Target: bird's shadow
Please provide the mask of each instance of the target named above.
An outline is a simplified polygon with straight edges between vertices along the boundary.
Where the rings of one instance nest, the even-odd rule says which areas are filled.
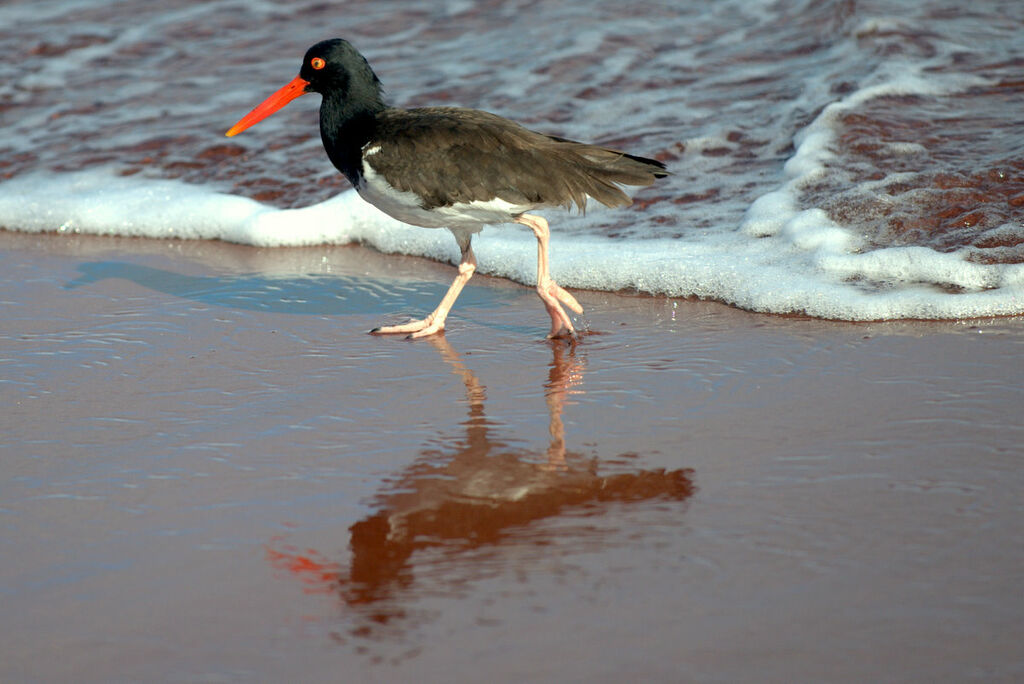
[[[604,462],[567,449],[562,415],[565,404],[573,394],[582,394],[584,363],[574,348],[552,340],[553,358],[544,390],[548,410],[550,441],[546,451],[534,452],[501,435],[500,428],[485,415],[486,389],[441,335],[429,339],[449,367],[464,383],[468,416],[455,437],[436,440],[405,468],[387,478],[372,502],[373,512],[349,528],[350,561],[336,560],[333,554],[291,544],[287,536],[276,537],[266,548],[270,565],[302,582],[309,593],[321,593],[339,599],[351,628],[331,632],[335,640],[399,638],[420,622],[413,607],[421,597],[447,594],[529,555],[524,545],[545,557],[553,546],[581,543],[590,549],[603,544],[599,525],[586,524],[586,540],[576,532],[567,540],[559,530],[558,520],[601,517],[617,506],[656,502],[684,503],[695,491],[692,469],[640,469],[638,454],[626,454]],[[519,549],[502,554],[505,545]]]
[[[384,314],[400,309],[415,311],[431,311],[446,291],[448,286],[440,283],[420,280],[400,280],[338,274],[316,275],[270,276],[256,273],[241,274],[192,276],[169,270],[123,261],[94,261],[77,264],[80,275],[64,285],[64,289],[72,290],[109,279],[127,280],[143,288],[214,307],[255,311],[305,315]],[[494,308],[522,294],[518,292],[482,287],[467,287],[459,301],[459,307]]]

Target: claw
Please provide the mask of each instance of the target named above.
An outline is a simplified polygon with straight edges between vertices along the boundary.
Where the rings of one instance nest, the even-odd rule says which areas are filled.
[[[412,320],[405,324],[389,326],[381,326],[372,330],[370,334],[387,334],[416,333],[429,327],[433,324],[432,315],[422,319],[416,320]]]

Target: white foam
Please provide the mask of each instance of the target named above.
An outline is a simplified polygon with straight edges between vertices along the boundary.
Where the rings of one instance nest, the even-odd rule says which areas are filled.
[[[733,0],[707,5],[651,7],[649,12],[633,13],[618,4],[549,3],[528,16],[501,2],[491,9],[500,16],[453,17],[460,26],[476,26],[438,42],[435,27],[472,4],[456,0],[395,32],[378,31],[411,2],[369,4],[345,26],[376,67],[396,105],[453,103],[490,109],[548,133],[621,145],[634,154],[676,156],[671,175],[643,193],[652,202],[646,210],[599,210],[578,218],[552,211],[552,273],[567,286],[716,299],[758,312],[800,312],[835,319],[944,318],[1023,313],[1022,265],[981,263],[987,259],[1020,260],[1022,226],[1009,223],[973,241],[1009,245],[941,253],[920,245],[877,249],[865,217],[857,230],[838,223],[819,206],[807,206],[806,187],[850,168],[838,151],[837,128],[852,109],[885,95],[942,96],[986,81],[957,73],[964,52],[983,56],[994,79],[1005,78],[1020,51],[1016,32],[987,26],[985,15],[939,19],[908,0],[896,4],[900,18],[870,16],[864,6],[810,52],[792,50],[821,20],[786,16],[792,8]],[[277,2],[245,2],[252,44],[261,45],[258,59],[241,58],[232,28],[239,18],[213,3],[192,4],[170,12],[123,12],[114,23],[70,0],[0,6],[0,20],[34,44],[68,47],[0,64],[0,94],[20,106],[5,141],[10,158],[35,160],[14,166],[15,179],[0,183],[0,224],[12,230],[224,240],[267,247],[363,242],[382,251],[456,261],[459,252],[449,232],[403,225],[383,215],[350,192],[304,209],[282,210],[206,187],[116,175],[153,149],[159,168],[223,143],[222,130],[293,72],[308,37],[301,26],[280,22]],[[319,159],[314,99],[306,98],[231,144],[246,146],[270,176],[296,156]],[[487,229],[473,241],[480,271],[531,283],[536,276],[535,242],[528,230],[513,226]],[[919,138],[885,143],[906,170],[878,180],[852,181],[842,192],[863,194],[876,203],[913,200],[914,188],[892,200],[887,187],[905,177],[908,188],[920,172],[942,171]],[[92,159],[120,159],[127,167],[54,175],[52,169],[92,164]],[[272,144],[296,121],[308,128],[309,139],[292,145]],[[204,68],[183,75],[181,54]],[[927,50],[905,39],[915,33],[926,38]],[[132,106],[106,107],[97,94],[118,101]],[[531,40],[507,40],[527,29]],[[192,35],[194,25],[209,26],[204,35]]]
[[[798,311],[825,318],[856,320],[908,318],[953,318],[1024,313],[1024,264],[984,264],[971,261],[975,248],[964,248],[944,254],[923,246],[900,246],[863,251],[862,240],[818,208],[800,208],[802,190],[832,170],[837,123],[843,114],[871,99],[888,95],[941,95],[984,83],[984,79],[962,75],[923,75],[924,64],[884,63],[869,79],[865,86],[826,106],[812,122],[794,136],[795,152],[783,166],[787,180],[776,190],[763,194],[750,205],[740,227],[741,234],[773,244],[765,251],[774,255],[752,269],[760,275],[773,272],[772,279],[727,293],[729,285],[724,283],[717,297],[754,310],[778,312]],[[894,153],[914,154],[923,150],[921,144],[891,144]],[[1003,226],[1003,233],[1024,233],[1024,226]],[[785,266],[788,274],[776,267]]]
[[[988,265],[969,262],[970,250],[941,254],[923,247],[902,247],[859,253],[854,239],[819,210],[796,211],[785,192],[763,196],[752,208],[744,230],[713,232],[685,239],[619,240],[592,235],[574,235],[571,241],[559,239],[558,222],[574,220],[553,215],[552,268],[554,277],[569,287],[602,290],[634,290],[658,295],[693,296],[723,301],[754,311],[782,313],[797,312],[832,319],[954,318],[1024,313],[1024,265]],[[35,232],[47,231],[166,238],[216,239],[259,246],[274,247],[362,242],[387,253],[413,254],[453,262],[459,258],[455,241],[448,232],[404,225],[387,217],[349,191],[320,204],[300,209],[276,209],[255,201],[178,182],[114,176],[104,172],[92,171],[58,176],[21,177],[0,184],[0,224],[8,229]],[[536,278],[535,240],[527,230],[511,226],[489,228],[474,241],[480,271],[529,284]],[[951,295],[946,285],[963,290]]]

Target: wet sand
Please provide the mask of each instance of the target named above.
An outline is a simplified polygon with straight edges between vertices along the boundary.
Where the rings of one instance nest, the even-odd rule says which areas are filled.
[[[531,289],[493,278],[473,278],[440,340],[415,342],[366,335],[367,329],[431,309],[454,274],[450,266],[351,247],[263,250],[217,243],[0,234],[2,392],[0,502],[0,681],[9,682],[551,681],[766,682],[1011,682],[1024,678],[1023,499],[1024,326],[1021,319],[853,324],[751,314],[715,304],[578,291],[590,333],[575,347],[544,341],[547,316]]]

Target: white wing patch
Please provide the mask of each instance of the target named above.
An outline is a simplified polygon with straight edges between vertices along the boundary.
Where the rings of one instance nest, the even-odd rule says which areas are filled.
[[[363,199],[397,220],[414,225],[433,228],[446,227],[478,232],[487,224],[510,223],[518,215],[533,208],[535,205],[515,205],[499,198],[468,203],[460,203],[428,210],[423,208],[421,198],[413,192],[398,190],[392,186],[365,161],[365,157],[380,151],[380,145],[366,149],[363,153],[362,176],[356,190]]]

